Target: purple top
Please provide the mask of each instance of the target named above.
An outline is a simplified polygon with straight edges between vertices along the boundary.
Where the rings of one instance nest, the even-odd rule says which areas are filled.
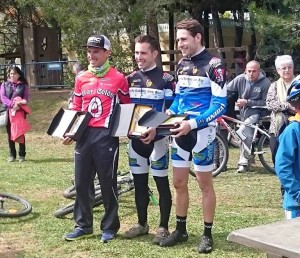
[[[14,104],[13,105],[13,100],[10,100],[5,94],[5,83],[3,83],[1,84],[0,93],[0,97],[2,104],[10,108],[12,108]],[[25,99],[28,103],[29,99],[29,89],[28,85],[25,84],[26,85],[24,91],[24,95],[23,99]],[[18,85],[20,84],[24,84],[24,83],[19,81],[17,83],[13,83],[11,80],[7,80],[9,81],[12,88],[12,92],[15,92]]]

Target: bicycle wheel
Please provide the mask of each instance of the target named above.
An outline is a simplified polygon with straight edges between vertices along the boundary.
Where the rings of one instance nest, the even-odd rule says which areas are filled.
[[[0,193],[0,217],[6,217],[10,218],[19,217],[27,215],[32,211],[32,207],[30,203],[24,199],[18,196],[10,194],[2,193]]]
[[[229,155],[229,149],[227,141],[218,133],[216,133],[215,143],[214,154],[214,169],[212,173],[213,176],[215,177],[219,175],[226,167],[228,161]],[[190,170],[190,174],[195,177],[196,176],[193,170],[191,168]]]
[[[269,139],[266,135],[262,134],[260,138],[258,144],[257,149],[258,147],[258,154],[257,152],[260,161],[263,166],[267,171],[272,173],[275,174],[274,164],[273,163],[271,150],[269,144]]]
[[[74,199],[76,197],[76,193],[75,186],[72,186],[68,188],[63,192],[63,196],[68,199]],[[98,184],[96,185],[95,186],[95,192],[99,191],[100,189],[100,185]]]
[[[130,176],[121,176],[123,177],[118,177],[117,181],[118,187],[118,196],[130,191],[134,189],[134,185],[133,178]]]
[[[58,209],[54,212],[54,216],[57,218],[61,218],[71,213],[73,213],[74,209],[75,201],[74,201]],[[97,192],[96,193],[93,207],[99,206],[99,205],[103,204],[102,196],[101,191]]]

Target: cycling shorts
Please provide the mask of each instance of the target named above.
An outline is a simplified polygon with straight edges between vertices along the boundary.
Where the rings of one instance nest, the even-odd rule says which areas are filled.
[[[153,141],[149,144],[145,144],[141,141],[137,139],[130,139],[129,144],[129,163],[130,169],[133,174],[143,174],[149,172],[149,165],[153,176],[163,177],[168,175],[169,151],[169,144],[168,137],[165,137],[157,141]]]
[[[215,140],[216,134],[216,130],[214,126],[209,126],[203,129],[190,131],[187,135],[180,136],[179,138],[173,138],[171,155],[173,167],[190,167],[193,160],[194,170],[198,172],[208,172],[213,171],[214,151]]]

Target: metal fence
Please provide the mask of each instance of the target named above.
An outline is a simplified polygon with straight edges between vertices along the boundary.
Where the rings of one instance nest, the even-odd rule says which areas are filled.
[[[0,82],[7,81],[7,72],[9,67],[13,65],[17,65],[24,73],[30,87],[37,88],[51,88],[56,87],[65,88],[71,87],[74,79],[74,75],[72,73],[72,66],[75,61],[51,61],[47,62],[38,62],[26,63],[23,67],[19,64],[0,64]]]
[[[58,87],[63,88],[71,86],[72,76],[72,65],[75,61],[53,61],[49,62],[34,62],[25,64],[25,74],[29,84],[31,87],[42,88],[47,88]]]

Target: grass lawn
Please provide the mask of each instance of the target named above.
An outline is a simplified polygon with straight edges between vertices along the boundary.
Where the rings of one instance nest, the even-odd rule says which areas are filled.
[[[217,198],[217,208],[213,231],[215,249],[211,254],[201,255],[197,253],[196,248],[202,230],[201,199],[196,181],[191,177],[189,182],[190,196],[190,204],[188,216],[188,225],[189,239],[187,243],[170,248],[161,248],[151,243],[158,224],[159,210],[157,206],[149,205],[149,214],[150,234],[133,240],[125,240],[122,235],[137,219],[135,208],[133,191],[120,197],[120,212],[121,226],[117,239],[105,245],[99,241],[99,220],[103,212],[102,206],[94,209],[94,238],[75,242],[67,242],[63,240],[63,235],[73,229],[74,224],[71,215],[63,219],[58,219],[53,216],[54,211],[59,207],[70,202],[62,197],[63,190],[68,187],[73,176],[73,152],[74,146],[64,146],[59,139],[52,138],[46,134],[51,119],[61,106],[66,106],[67,91],[60,90],[56,91],[32,90],[30,106],[32,110],[29,120],[33,128],[27,135],[27,161],[23,163],[7,163],[8,149],[5,130],[0,127],[0,192],[12,193],[24,197],[32,203],[33,212],[26,217],[12,219],[0,218],[0,257],[86,257],[227,257],[265,257],[264,253],[232,243],[226,242],[227,235],[233,230],[246,227],[269,223],[283,219],[283,212],[281,206],[280,188],[276,176],[267,173],[261,166],[258,159],[250,172],[243,174],[235,173],[238,156],[238,149],[231,149],[228,167],[228,171],[224,172],[214,179]],[[126,140],[121,140],[120,170],[127,170]],[[175,216],[173,206],[170,221],[170,231],[175,228]],[[151,188],[157,196],[152,177]]]

